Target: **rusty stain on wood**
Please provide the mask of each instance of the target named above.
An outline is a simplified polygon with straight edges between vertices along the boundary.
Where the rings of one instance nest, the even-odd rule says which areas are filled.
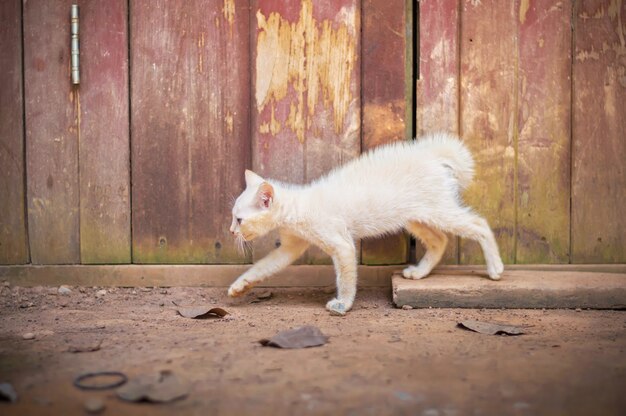
[[[571,36],[570,23],[572,10],[570,2],[561,2],[555,8],[554,1],[538,0],[530,3],[522,1],[519,14],[524,16],[519,25],[518,122],[519,138],[518,142],[517,221],[517,263],[569,263],[570,190],[571,78]]]
[[[277,122],[291,129],[301,143],[305,141],[305,131],[311,128],[313,116],[319,103],[332,110],[335,133],[340,134],[343,130],[345,120],[352,100],[351,79],[357,56],[356,47],[357,41],[353,23],[356,11],[354,7],[347,7],[341,10],[346,15],[341,17],[345,22],[336,23],[329,20],[318,21],[313,17],[313,0],[302,0],[298,20],[291,22],[278,12],[273,12],[266,16],[259,9],[256,14],[258,32],[256,40],[256,74],[255,99],[258,112],[262,113],[266,106],[270,106],[274,111],[277,102],[283,100],[291,88],[294,92],[288,115]]]
[[[419,50],[420,54],[419,69],[420,73],[416,85],[416,136],[439,131],[443,131],[459,135],[459,109],[459,29],[460,25],[459,6],[459,0],[422,0],[420,4],[419,15],[420,23]],[[458,264],[458,257],[459,244],[458,238],[451,236],[442,261],[446,264]],[[423,254],[423,249],[418,242],[416,255],[419,259]]]
[[[496,236],[504,263],[512,263],[515,258],[515,183],[517,124],[515,113],[516,94],[517,42],[516,31],[509,30],[517,24],[517,11],[514,2],[485,2],[463,3],[461,33],[461,86],[460,107],[462,112],[461,125],[461,134],[476,159],[476,171],[475,180],[465,194],[469,205],[486,217]],[[480,247],[473,242],[461,241],[461,263],[480,263],[484,261]]]
[[[360,67],[359,63],[360,5],[359,0],[323,1],[293,1],[256,0],[252,2],[253,34],[252,57],[253,61],[252,150],[252,168],[260,174],[274,179],[295,183],[310,182],[336,166],[356,157],[360,152]],[[258,259],[274,248],[278,235],[272,234],[254,244],[254,258]],[[306,263],[327,263],[331,260],[317,249],[310,249],[299,261]]]
[[[445,131],[455,134],[459,134],[459,33],[460,21],[458,0],[452,0],[438,1],[428,0],[420,3],[420,60],[419,64],[420,74],[417,82],[416,101],[416,131],[418,136],[425,133],[436,131]]]
[[[574,11],[574,32],[573,93],[574,113],[572,161],[572,191],[571,260],[576,263],[603,262],[626,262],[626,219],[623,207],[626,196],[626,125],[624,110],[626,106],[626,42],[624,38],[626,9],[626,3],[617,0],[577,2]]]
[[[89,53],[89,59],[84,59],[81,68],[82,88],[74,92],[77,118],[77,133],[79,138],[80,182],[80,246],[82,263],[129,263],[131,259],[130,246],[130,183],[128,91],[128,63],[127,2],[123,0],[112,0],[105,2],[88,2],[81,9],[81,21],[93,30],[84,31],[80,39],[85,51],[99,51],[99,53]],[[106,21],[108,25],[99,25],[98,21]]]
[[[232,199],[244,185],[243,173],[249,162],[250,153],[249,108],[250,91],[249,54],[250,30],[247,0],[220,2],[209,0],[186,1],[183,9],[166,0],[138,0],[133,3],[131,42],[132,132],[133,261],[140,263],[239,263],[249,261],[249,256],[237,252],[229,230]]]
[[[529,9],[530,5],[530,0],[520,0],[519,13],[519,21],[522,26],[525,22],[527,13]]]
[[[23,107],[22,27],[20,1],[2,1],[0,5],[0,63],[0,211],[0,264],[20,264],[27,263],[29,259],[25,212],[25,195],[24,142]]]
[[[233,25],[235,17],[236,9],[234,0],[224,0],[222,11],[224,16],[224,18],[229,24],[231,26]]]
[[[25,92],[25,109],[26,131],[28,227],[32,262],[36,264],[73,264],[80,262],[79,231],[79,194],[77,116],[70,85],[68,40],[69,36],[68,12],[71,1],[50,2],[43,0],[33,0],[23,3],[25,83],[28,87]]]
[[[412,39],[406,39],[404,33],[407,17],[406,2],[398,1],[391,3],[386,0],[364,0],[362,6],[362,42],[366,47],[362,49],[362,104],[363,110],[362,133],[363,152],[382,144],[407,139],[407,105],[409,109],[413,105],[406,96],[406,42],[410,43]],[[408,258],[408,239],[404,232],[383,238],[363,240],[361,246],[361,261],[364,265],[405,263]]]

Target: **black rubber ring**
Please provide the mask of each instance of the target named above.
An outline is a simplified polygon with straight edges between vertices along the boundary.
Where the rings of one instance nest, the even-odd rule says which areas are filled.
[[[73,382],[74,386],[81,389],[86,390],[104,390],[113,388],[118,387],[126,383],[128,380],[127,376],[124,373],[116,371],[103,371],[101,372],[85,373],[75,378]],[[120,378],[120,380],[107,384],[99,385],[87,385],[81,384],[84,380],[102,376],[115,376]]]

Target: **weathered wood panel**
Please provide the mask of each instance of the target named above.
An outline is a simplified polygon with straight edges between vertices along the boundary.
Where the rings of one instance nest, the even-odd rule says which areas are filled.
[[[461,133],[476,159],[476,179],[466,194],[466,200],[478,212],[486,217],[496,236],[504,263],[514,262],[515,246],[515,175],[516,141],[516,119],[515,114],[516,86],[517,22],[518,17],[516,2],[484,0],[479,2],[467,1],[462,3],[461,45],[461,83],[460,87]],[[461,263],[480,263],[484,261],[479,245],[474,242],[461,241]]]
[[[127,0],[110,0],[105,2],[97,1],[80,1],[81,45],[82,52],[81,67],[81,84],[77,94],[80,112],[79,136],[80,184],[80,246],[82,263],[130,263],[130,175],[129,150],[128,65]]]
[[[439,131],[443,131],[459,135],[459,31],[460,25],[459,0],[421,0],[419,4],[419,74],[416,83],[416,136]],[[441,263],[452,264],[458,263],[459,239],[450,235],[448,246]],[[423,252],[418,245],[418,259]]]
[[[247,260],[236,249],[229,231],[232,199],[244,186],[243,171],[249,163],[249,3],[244,0],[199,0],[182,2],[136,0],[131,2],[131,79],[132,195],[133,261],[140,263],[217,263],[240,262]]]
[[[411,79],[406,77],[407,65],[407,43],[412,42],[405,30],[407,17],[406,10],[406,2],[400,1],[390,2],[386,0],[362,0],[362,7],[362,90],[362,147],[364,151],[385,143],[410,139],[411,132],[407,130],[407,106],[412,106],[405,96],[407,80],[412,84]],[[398,264],[407,262],[408,246],[407,236],[403,233],[376,240],[363,240],[361,248],[361,260],[363,264]]]
[[[519,33],[518,107],[517,111],[519,136],[518,140],[517,183],[518,200],[517,217],[517,263],[569,263],[570,149],[571,123],[571,2],[555,2],[551,0],[520,1],[518,13]]]
[[[79,263],[79,211],[78,158],[78,101],[76,91],[70,84],[70,39],[69,26],[70,0],[49,1],[45,0],[30,0],[23,3],[24,45],[25,111],[26,132],[28,229],[32,263],[38,264]]]
[[[577,2],[574,17],[573,98],[574,103],[572,189],[572,261],[577,263],[604,262],[626,262],[626,217],[623,212],[626,199],[626,43],[626,2],[589,0]]]
[[[9,0],[0,2],[0,74],[0,239],[0,264],[20,264],[27,263],[29,259],[25,218],[24,136],[23,125],[22,33],[21,2],[17,0]]]
[[[360,151],[360,75],[359,66],[360,4],[359,0],[321,1],[304,0],[300,1],[257,0],[252,2],[253,38],[252,148],[253,168],[261,175],[293,183],[305,183],[317,178],[335,166],[357,156]],[[261,257],[275,245],[276,236],[272,235],[264,241],[255,244],[254,257]],[[308,250],[303,262],[328,262],[329,260],[317,250]]]

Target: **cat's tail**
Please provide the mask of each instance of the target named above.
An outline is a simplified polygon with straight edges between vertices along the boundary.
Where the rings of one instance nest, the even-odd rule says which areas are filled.
[[[443,160],[443,163],[450,167],[461,188],[466,188],[472,181],[474,174],[474,160],[469,150],[460,139],[449,134],[443,133],[438,133],[425,137],[419,141],[426,147],[437,157]]]

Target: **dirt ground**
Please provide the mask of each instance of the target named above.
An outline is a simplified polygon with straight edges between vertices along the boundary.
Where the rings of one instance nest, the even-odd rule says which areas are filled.
[[[345,317],[330,316],[324,309],[330,289],[272,289],[271,299],[258,301],[259,288],[240,300],[227,299],[224,288],[108,288],[72,288],[69,295],[59,295],[56,287],[23,288],[3,286],[0,299],[0,382],[11,382],[20,397],[16,403],[0,403],[1,415],[52,414],[85,415],[84,404],[89,398],[100,398],[105,406],[104,415],[214,414],[219,415],[269,414],[400,415],[626,415],[626,312],[616,311],[528,310],[394,309],[388,288],[360,289],[354,310]],[[188,397],[168,404],[128,403],[117,398],[114,390],[95,392],[79,390],[71,383],[78,374],[101,370],[118,370],[132,378],[169,369],[190,388]],[[296,350],[262,347],[257,341],[279,331],[306,324],[318,326],[330,339],[325,346]],[[526,326],[527,333],[520,336],[488,336],[457,328],[456,323],[467,318]],[[177,315],[175,305],[211,305],[225,308],[231,314],[222,319],[193,320]],[[99,344],[98,351],[74,353],[69,351]],[[35,339],[23,339],[24,333],[33,333]]]

